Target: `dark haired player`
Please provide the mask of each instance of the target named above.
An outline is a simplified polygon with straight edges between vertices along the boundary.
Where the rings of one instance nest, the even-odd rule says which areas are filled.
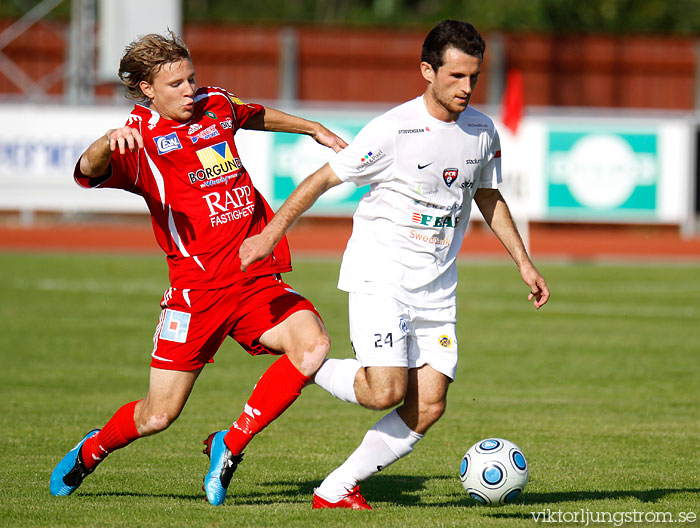
[[[470,216],[472,199],[513,259],[530,291],[528,298],[539,309],[550,298],[546,282],[530,260],[506,204],[496,186],[501,182],[500,141],[492,120],[468,105],[479,76],[485,47],[483,39],[471,24],[447,19],[431,30],[424,42],[420,70],[428,85],[424,94],[373,119],[344,150],[298,186],[261,234],[243,242],[240,257],[244,268],[267,256],[292,222],[328,189],[345,181],[370,186],[370,191],[363,197],[354,216],[354,226],[342,262],[338,287],[349,292],[350,337],[357,359],[328,359],[315,375],[315,382],[338,398],[374,409],[394,409],[368,431],[358,449],[314,491],[313,508],[371,509],[359,491],[358,483],[410,453],[416,444],[445,411],[448,385],[454,380],[457,364],[456,313],[457,257]]]

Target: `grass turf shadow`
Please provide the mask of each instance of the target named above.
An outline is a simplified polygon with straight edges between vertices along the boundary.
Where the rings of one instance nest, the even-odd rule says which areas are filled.
[[[388,503],[403,506],[430,507],[482,507],[459,490],[452,499],[437,501],[426,500],[425,490],[429,481],[436,480],[453,480],[452,476],[432,476],[378,475],[361,484],[362,492],[369,503]],[[524,493],[513,505],[530,506],[545,508],[554,504],[634,498],[643,503],[655,503],[667,496],[680,493],[700,493],[700,488],[667,488],[665,489],[633,490],[607,490],[603,491],[589,490],[542,493]],[[239,491],[234,480],[229,491],[227,505],[254,505],[288,503],[311,503],[314,490],[321,482],[314,481],[271,481],[261,483],[257,488],[247,491]],[[174,499],[190,501],[204,501],[204,494],[179,494],[115,491],[111,492],[85,492],[80,495],[96,497],[145,497]],[[531,514],[527,512],[514,512],[510,513],[494,511],[493,517],[530,518]]]
[[[454,500],[435,502],[426,501],[426,485],[429,481],[440,480],[454,480],[453,476],[424,476],[386,475],[376,475],[361,484],[361,492],[370,504],[377,503],[391,503],[403,506],[421,506],[425,507],[446,506],[473,506],[477,504],[465,494],[457,493]],[[278,488],[268,493],[250,492],[237,495],[235,500],[239,503],[258,504],[280,502],[280,496],[284,502],[311,502],[314,490],[320,483],[320,479],[312,481],[273,481],[262,483],[263,487]]]
[[[639,490],[608,490],[598,491],[592,490],[563,492],[541,493],[524,493],[518,503],[522,504],[543,505],[554,503],[567,502],[590,501],[614,499],[633,498],[645,503],[653,503],[658,501],[668,495],[680,493],[700,493],[700,488],[659,489]]]
[[[429,477],[396,475],[378,475],[361,484],[362,492],[370,504],[374,502],[383,502],[406,506],[445,507],[482,507],[465,494],[459,493],[454,496],[454,500],[445,500],[436,502],[424,500],[426,496],[420,492],[426,490],[426,483],[432,480],[452,480],[452,476],[433,476]],[[524,493],[513,505],[530,505],[544,507],[553,504],[570,502],[599,501],[613,499],[634,498],[643,503],[655,503],[667,496],[680,493],[700,493],[700,488],[667,488],[663,489],[633,490],[608,490],[602,491],[590,490],[543,493]],[[245,499],[257,504],[267,502],[274,502],[281,495],[294,502],[310,502],[314,489],[319,483],[315,481],[306,481],[298,482],[289,481],[285,482],[266,482],[264,486],[285,487],[263,497],[258,493],[249,493],[238,496],[237,500]],[[522,514],[515,514],[516,518]]]

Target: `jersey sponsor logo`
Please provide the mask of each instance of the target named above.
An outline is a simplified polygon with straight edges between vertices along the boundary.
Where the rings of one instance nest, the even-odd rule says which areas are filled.
[[[193,144],[195,144],[201,139],[203,140],[218,136],[219,134],[215,124],[212,125],[203,130],[195,135],[190,135],[190,138]]]
[[[198,123],[194,123],[196,124],[192,124],[189,128],[187,134],[191,136],[202,128],[202,125]]]
[[[365,170],[369,166],[374,163],[378,160],[385,156],[384,152],[380,150],[376,152],[370,151],[362,157],[360,161],[361,165],[357,167],[357,172],[361,172]]]
[[[232,119],[229,117],[223,121],[219,122],[223,130],[232,129]]]
[[[407,322],[404,318],[400,318],[399,321],[399,328],[401,332],[404,336],[408,334],[408,326]]]
[[[421,170],[433,164],[433,162],[432,162],[425,164],[421,165],[419,162],[417,165],[418,169]]]
[[[455,211],[461,208],[461,203],[453,203],[452,205],[448,206],[439,205],[434,203],[429,202],[420,200],[413,200],[413,204],[416,205],[428,208],[447,211]],[[434,194],[434,192],[430,191],[430,194]]]
[[[437,194],[439,192],[437,188],[428,190],[423,189],[423,187],[421,183],[419,183],[416,188],[413,188],[412,191],[420,195],[425,196]]]
[[[430,227],[445,227],[454,228],[459,221],[459,216],[453,217],[452,215],[442,216],[437,216],[428,215],[416,212],[413,212],[412,217],[412,222],[418,224]]]
[[[250,186],[242,186],[219,192],[213,192],[203,196],[209,211],[211,224],[214,227],[244,218],[253,214],[255,206],[251,199],[252,190]]]
[[[440,345],[445,348],[450,348],[452,344],[452,341],[450,337],[446,335],[442,335],[441,337],[440,335],[439,341]]]
[[[450,246],[451,240],[446,237],[443,237],[427,235],[421,232],[411,229],[410,234],[410,239],[420,242],[437,246]]]
[[[470,190],[473,186],[475,181],[471,180],[466,180],[468,181],[465,181],[460,184],[460,188],[464,189],[465,188],[469,188]]]
[[[234,95],[230,94],[228,94],[230,100],[233,104],[238,105],[246,106],[251,109],[255,109],[255,105],[247,103],[243,101]]]
[[[400,135],[405,134],[411,134],[422,133],[430,130],[427,126],[424,128],[403,129],[398,130],[398,134]]]
[[[213,112],[209,111],[205,111],[204,114],[206,116],[211,118],[212,119],[217,119],[217,115]]]
[[[466,159],[465,162],[467,165],[474,164],[479,164],[480,162],[480,160],[476,159]]]
[[[154,139],[159,155],[162,155],[172,151],[178,150],[182,148],[176,133],[172,131],[172,133],[162,136],[155,137]]]
[[[448,168],[443,170],[443,179],[446,185],[449,187],[452,185],[457,178],[459,172],[457,168]]]
[[[235,104],[240,105],[247,105],[247,103],[246,103],[234,95],[229,95],[229,99]]]
[[[169,341],[184,343],[186,342],[191,315],[188,313],[170,309],[166,309],[164,322],[160,332],[160,338]]]
[[[188,175],[191,183],[205,182],[201,187],[206,187],[227,181],[225,176],[237,171],[242,168],[242,164],[239,158],[233,156],[228,144],[226,141],[197,150],[197,155],[203,168],[193,172],[189,172]]]

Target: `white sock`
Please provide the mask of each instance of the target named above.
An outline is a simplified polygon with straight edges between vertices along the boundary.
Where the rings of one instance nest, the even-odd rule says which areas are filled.
[[[385,468],[412,452],[416,443],[424,436],[413,431],[406,425],[394,409],[373,426],[366,434],[361,444],[341,466],[328,475],[315,492],[323,498],[331,502],[337,502],[360,482]]]
[[[350,358],[348,359],[326,359],[315,375],[314,378],[315,383],[338,399],[342,401],[358,404],[354,389],[354,382],[357,371],[361,368],[361,363],[355,359]]]

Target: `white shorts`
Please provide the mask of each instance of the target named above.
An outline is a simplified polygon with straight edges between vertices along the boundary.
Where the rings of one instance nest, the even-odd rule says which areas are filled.
[[[456,336],[455,313],[457,308],[426,308],[407,305],[389,296],[358,293],[349,293],[349,326],[351,343],[358,359],[364,367],[378,366],[393,367],[418,368],[426,364],[454,380],[458,359],[458,346]]]

